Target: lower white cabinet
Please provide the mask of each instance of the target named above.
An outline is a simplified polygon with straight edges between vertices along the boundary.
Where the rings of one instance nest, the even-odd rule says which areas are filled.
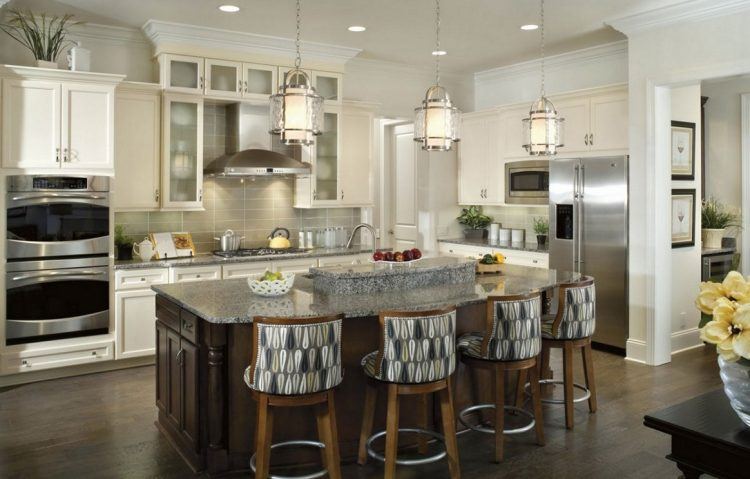
[[[195,266],[175,267],[170,269],[170,283],[179,283],[212,280],[218,280],[222,278],[222,269],[220,265],[206,265],[204,266]]]
[[[244,278],[263,273],[267,270],[272,270],[272,265],[270,261],[264,261],[260,262],[235,263],[222,266],[222,279]]]
[[[479,258],[486,254],[500,253],[505,256],[505,263],[515,265],[543,268],[549,268],[549,257],[548,253],[507,249],[495,247],[486,247],[440,242],[438,248],[439,253],[446,256]]]
[[[2,354],[1,369],[3,374],[22,373],[69,366],[105,361],[114,359],[114,343],[111,339],[103,340],[87,340],[83,338],[79,338],[74,342],[62,345],[58,343],[54,346],[44,347],[37,347],[27,350],[12,350]]]
[[[300,259],[295,259],[280,261],[273,261],[273,270],[279,272],[301,274],[308,273],[310,268],[318,266],[318,258],[304,258]]]
[[[117,334],[116,347],[116,359],[123,359],[155,354],[155,323],[156,319],[155,302],[156,293],[151,290],[132,290],[132,291],[115,292],[115,309]]]
[[[319,258],[319,267],[332,266],[345,266],[355,264],[361,264],[366,263],[370,259],[370,255],[368,252],[367,254],[336,256],[323,257]]]

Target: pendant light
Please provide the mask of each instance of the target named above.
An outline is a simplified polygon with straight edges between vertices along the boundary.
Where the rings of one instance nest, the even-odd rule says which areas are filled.
[[[540,24],[541,36],[541,97],[531,105],[529,117],[523,120],[523,146],[531,156],[551,156],[557,154],[557,148],[564,146],[563,136],[564,130],[564,119],[560,117],[553,104],[545,95],[545,53],[544,49],[545,43],[544,4],[544,0],[541,0],[541,20]]]
[[[309,76],[301,69],[300,38],[301,11],[300,0],[296,1],[296,57],[294,67],[284,75],[283,84],[278,88],[278,93],[270,96],[270,133],[280,136],[283,143],[287,145],[310,145],[314,143],[314,137],[322,133],[321,127],[323,99],[315,90],[312,85]]]
[[[440,57],[446,53],[440,48],[440,2],[436,0],[436,47],[433,53],[436,59],[436,82],[427,91],[421,107],[415,109],[414,141],[421,142],[423,151],[451,151],[454,142],[460,141],[461,111],[452,105],[450,98],[445,88],[440,85]]]

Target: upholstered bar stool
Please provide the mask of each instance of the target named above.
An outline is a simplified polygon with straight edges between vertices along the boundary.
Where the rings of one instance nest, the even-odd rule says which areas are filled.
[[[504,296],[496,296],[487,298],[486,315],[487,319],[486,330],[480,333],[469,333],[459,337],[458,350],[461,354],[461,360],[470,367],[491,370],[494,383],[494,404],[481,404],[468,407],[460,412],[458,418],[468,428],[495,436],[495,462],[501,462],[503,458],[503,443],[505,434],[519,434],[535,428],[538,445],[545,445],[541,402],[537,369],[537,357],[541,349],[541,301],[540,292],[526,295]],[[519,406],[505,405],[505,371],[519,371],[519,381],[526,381],[520,376],[522,372],[530,371],[533,411],[533,415]],[[471,412],[483,409],[495,409],[494,428],[472,424],[464,417]],[[504,415],[506,410],[527,416],[530,420],[528,424],[518,428],[504,429]]]
[[[342,382],[341,351],[341,332],[343,316],[325,316],[308,318],[281,318],[255,317],[253,323],[254,343],[252,349],[252,361],[243,378],[257,401],[256,450],[249,463],[258,479],[287,479],[287,476],[269,476],[270,454],[271,449],[293,446],[305,446],[320,448],[325,469],[300,477],[311,479],[328,475],[332,479],[341,479],[333,389]],[[275,444],[271,444],[275,407],[297,407],[314,406],[320,441],[296,440]]]
[[[555,315],[545,316],[542,323],[542,337],[541,384],[562,384],[564,389],[564,400],[546,398],[541,400],[545,403],[565,404],[566,427],[571,430],[574,425],[574,403],[588,401],[590,413],[595,413],[597,408],[596,393],[591,347],[591,338],[595,329],[595,283],[593,278],[584,276],[578,282],[559,285],[558,309]],[[560,348],[563,352],[563,380],[551,379],[549,364],[551,348]],[[574,382],[573,371],[573,349],[581,349],[585,379],[585,386]],[[584,395],[576,399],[574,397],[574,388],[582,390]]]
[[[362,358],[362,364],[368,380],[359,446],[358,464],[365,465],[368,456],[385,463],[385,479],[395,478],[396,465],[413,466],[435,462],[447,456],[451,478],[459,478],[460,474],[450,376],[455,371],[455,330],[456,312],[454,307],[440,310],[409,312],[388,311],[380,313],[380,348]],[[420,433],[419,452],[425,455],[427,447],[426,435],[445,444],[445,450],[433,456],[409,460],[397,458],[398,436],[400,432]],[[420,398],[420,428],[399,428],[399,412],[401,396],[416,395]],[[443,435],[427,429],[427,394],[438,393],[443,427]],[[387,388],[387,407],[386,430],[372,434],[378,387]],[[372,443],[385,434],[385,456],[378,454],[372,447]]]

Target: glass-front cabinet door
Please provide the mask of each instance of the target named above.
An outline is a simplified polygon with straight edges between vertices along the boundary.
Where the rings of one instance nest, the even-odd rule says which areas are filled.
[[[178,55],[165,54],[159,57],[159,61],[161,66],[161,78],[165,89],[169,91],[196,94],[203,94],[205,85],[204,72],[204,59],[202,58]]]
[[[340,109],[336,108],[326,107],[323,114],[323,133],[315,139],[314,152],[315,156],[313,170],[313,202],[317,203],[338,202],[342,193],[339,183],[340,135]]]
[[[205,59],[205,66],[206,84],[205,95],[211,95],[237,98],[241,97],[243,90],[243,70],[242,63],[221,60]]]
[[[333,105],[341,105],[342,101],[342,75],[338,73],[323,72],[315,71],[314,70],[312,79],[313,85],[318,93],[323,97],[326,104]]]
[[[185,95],[166,94],[164,98],[163,113],[163,135],[162,176],[164,197],[162,204],[163,208],[202,208],[203,168],[203,99]]]
[[[276,87],[278,84],[278,67],[274,66],[258,64],[243,63],[243,77],[242,94],[244,98],[257,99],[267,101],[270,95],[276,93]]]

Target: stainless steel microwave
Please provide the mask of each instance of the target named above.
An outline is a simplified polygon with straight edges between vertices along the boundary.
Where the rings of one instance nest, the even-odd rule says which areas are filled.
[[[549,162],[542,160],[530,160],[526,161],[518,161],[505,163],[505,202],[511,204],[548,204],[549,198]]]

